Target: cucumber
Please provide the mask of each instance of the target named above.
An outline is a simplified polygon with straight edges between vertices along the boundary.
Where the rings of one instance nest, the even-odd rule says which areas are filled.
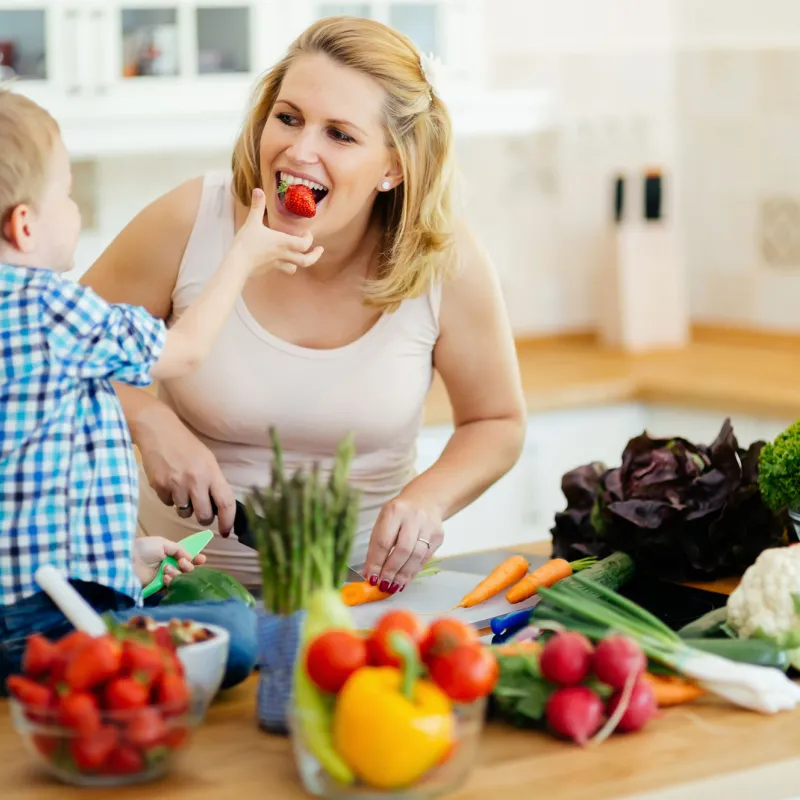
[[[695,620],[689,623],[677,632],[681,638],[699,639],[703,638],[724,637],[725,634],[721,627],[727,622],[727,607],[723,606],[707,613]]]
[[[685,644],[697,650],[729,659],[729,660],[761,666],[773,667],[786,671],[789,666],[789,657],[788,652],[767,641],[758,639],[712,639],[684,639]]]
[[[616,591],[631,580],[635,571],[634,563],[630,556],[622,552],[616,552],[580,572],[581,576]],[[532,610],[531,621],[538,619],[546,619],[551,612],[552,606],[542,599]],[[561,581],[559,585],[569,585],[574,584],[576,588],[588,595],[599,597],[599,595],[570,576]]]

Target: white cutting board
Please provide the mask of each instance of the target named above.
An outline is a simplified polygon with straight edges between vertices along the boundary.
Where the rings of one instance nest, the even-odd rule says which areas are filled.
[[[505,598],[505,591],[477,606],[467,609],[450,610],[482,580],[482,576],[471,573],[444,570],[434,575],[419,579],[407,586],[405,590],[383,600],[350,608],[358,629],[370,630],[381,616],[390,610],[405,609],[417,614],[423,614],[430,621],[439,616],[449,616],[480,627],[486,626],[493,617],[533,607],[539,599],[537,595],[517,604],[509,604]]]

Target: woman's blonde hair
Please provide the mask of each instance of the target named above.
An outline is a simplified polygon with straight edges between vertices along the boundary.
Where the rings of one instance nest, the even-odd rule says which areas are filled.
[[[53,117],[45,110],[27,97],[13,92],[5,86],[0,85],[0,225],[15,208],[22,203],[36,207],[42,197],[46,186],[53,147],[59,135],[59,128]]]
[[[454,173],[452,122],[445,104],[433,91],[423,72],[418,50],[408,38],[388,26],[372,20],[345,16],[324,18],[311,25],[293,42],[284,58],[264,76],[257,87],[254,100],[233,153],[233,189],[240,202],[249,206],[253,189],[260,186],[259,145],[264,126],[277,98],[285,75],[296,57],[322,52],[336,62],[372,77],[386,90],[385,119],[388,146],[395,149],[404,179],[394,190],[380,194],[375,205],[384,232],[377,277],[366,284],[365,297],[371,304],[393,310],[403,300],[423,294],[433,283],[444,278],[453,263],[454,241],[452,213]]]

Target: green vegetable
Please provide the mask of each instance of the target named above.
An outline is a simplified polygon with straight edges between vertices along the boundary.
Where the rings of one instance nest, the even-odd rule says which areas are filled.
[[[762,499],[766,506],[775,512],[787,509],[792,509],[800,506],[800,419],[781,432],[772,442],[766,443],[759,454],[758,469],[759,467],[758,483]]]
[[[319,464],[314,464],[310,471],[299,470],[288,480],[284,474],[283,454],[277,432],[272,428],[273,462],[270,486],[263,490],[253,489],[245,501],[250,526],[259,552],[265,608],[276,615],[290,615],[305,610],[299,654],[295,664],[293,712],[294,722],[306,746],[329,774],[341,783],[349,784],[356,780],[352,771],[333,746],[333,699],[319,690],[310,680],[305,669],[306,651],[311,640],[324,631],[333,628],[355,629],[354,621],[340,594],[354,537],[359,506],[359,494],[348,482],[350,464],[355,451],[353,436],[345,437],[337,449],[329,479],[321,480]]]
[[[684,642],[689,646],[701,651],[721,656],[734,661],[768,667],[773,667],[786,671],[789,666],[789,655],[786,650],[778,647],[774,643],[759,639],[725,639],[706,638],[698,639],[684,638]]]
[[[749,709],[767,713],[794,708],[800,700],[800,689],[780,671],[715,655],[690,646],[659,619],[632,601],[599,584],[592,585],[582,574],[574,575],[577,582],[593,589],[602,596],[598,599],[562,582],[549,589],[541,589],[537,592],[556,607],[552,620],[593,639],[603,638],[609,630],[628,636],[636,641],[647,656],[698,683],[711,692]],[[707,644],[715,640],[700,640]]]
[[[307,607],[311,593],[322,587],[332,586],[338,588],[344,582],[356,526],[360,498],[358,491],[348,484],[349,465],[354,454],[353,436],[346,437],[339,445],[328,481],[321,480],[319,464],[314,464],[308,473],[299,468],[290,479],[285,478],[283,454],[277,432],[272,428],[273,460],[271,483],[266,489],[253,489],[245,499],[248,522],[259,552],[265,609],[277,614],[288,615]]]
[[[492,693],[491,708],[492,715],[518,727],[524,728],[537,726],[543,718],[546,702],[553,689],[541,676],[536,652],[518,653],[507,655],[497,652],[496,656],[499,668],[498,680]]]
[[[599,597],[599,592],[591,587],[596,584],[614,590],[618,590],[632,579],[635,571],[634,562],[628,554],[621,552],[616,552],[579,573],[590,583],[576,582],[577,573],[560,581],[558,585],[572,587],[590,596]],[[549,618],[554,606],[545,599],[539,602],[533,609],[531,616],[531,621]]]
[[[707,613],[695,620],[689,623],[678,631],[680,637],[686,639],[694,639],[718,637],[726,635],[723,627],[727,621],[727,606],[723,606]]]
[[[179,574],[171,581],[161,602],[164,605],[188,602],[225,600],[231,598],[238,599],[252,607],[255,601],[252,595],[242,584],[225,572],[207,567],[196,567],[192,572]]]

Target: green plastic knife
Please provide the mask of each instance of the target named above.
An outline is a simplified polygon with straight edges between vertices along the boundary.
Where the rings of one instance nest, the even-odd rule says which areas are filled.
[[[188,552],[191,559],[195,558],[206,546],[213,539],[214,535],[212,531],[208,530],[194,533],[177,543]],[[177,560],[171,556],[167,556],[161,564],[155,577],[143,590],[143,597],[146,598],[160,590],[164,587],[163,577],[164,567],[168,565],[173,566],[177,568]]]

